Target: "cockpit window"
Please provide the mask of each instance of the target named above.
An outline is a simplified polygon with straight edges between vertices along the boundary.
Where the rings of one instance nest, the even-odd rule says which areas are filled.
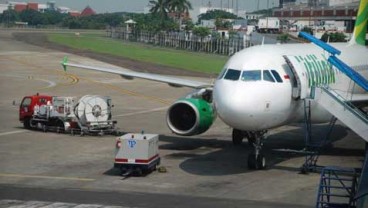
[[[279,74],[276,70],[271,70],[271,71],[277,82],[282,83],[283,82]]]
[[[239,79],[240,75],[241,72],[239,70],[229,69],[228,69],[224,78],[225,79],[229,80],[233,80],[235,81]]]
[[[275,81],[270,72],[271,71],[265,70],[263,72],[263,79],[264,81],[275,82]]]
[[[219,76],[218,75],[218,79],[222,79],[223,78],[225,74],[227,69],[225,67],[221,72]]]
[[[261,79],[261,70],[251,70],[249,71],[243,71],[241,80],[244,81],[260,81]]]

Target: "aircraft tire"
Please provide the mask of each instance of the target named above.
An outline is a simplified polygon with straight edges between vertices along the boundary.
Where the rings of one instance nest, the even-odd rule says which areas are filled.
[[[250,153],[248,157],[248,168],[254,170],[260,170],[265,168],[266,166],[266,160],[263,154],[259,154],[257,158],[254,153]]]
[[[244,133],[241,130],[233,129],[232,136],[232,140],[233,144],[237,146],[237,145],[241,145],[244,137]]]

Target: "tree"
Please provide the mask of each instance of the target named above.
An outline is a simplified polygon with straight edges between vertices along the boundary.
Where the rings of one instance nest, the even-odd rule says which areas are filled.
[[[14,10],[10,10],[12,9],[8,10],[5,10],[1,16],[0,17],[1,18],[0,21],[1,22],[7,25],[8,26],[12,25],[13,24],[15,23],[13,22],[20,21],[20,18],[18,13]]]
[[[200,24],[201,20],[224,19],[244,19],[236,15],[222,10],[210,10],[212,11],[207,11],[207,12],[198,16],[198,21]]]
[[[125,17],[124,16],[124,20],[133,19],[137,23],[135,26],[135,31],[142,31],[140,30],[148,31],[152,33],[156,33],[163,30],[169,31],[170,30],[177,30],[177,24],[171,19],[166,19],[163,21],[161,21],[161,18],[157,15],[151,13],[149,14],[130,14]]]
[[[302,28],[301,31],[306,32],[312,35],[313,35],[313,29],[309,27],[306,26]]]
[[[289,40],[289,35],[286,33],[282,34],[281,33],[278,37],[277,35],[277,40],[281,41],[279,42],[282,43],[287,43],[290,39]]]
[[[205,27],[195,27],[193,30],[193,34],[198,36],[201,37],[201,40],[205,37],[211,34],[211,32],[209,28]]]
[[[168,0],[168,5],[169,11],[174,12],[176,15],[176,17],[179,21],[179,29],[180,29],[182,22],[182,18],[180,14],[190,12],[188,11],[192,9],[192,7],[191,3],[187,0]]]
[[[63,19],[62,26],[64,27],[68,27],[70,29],[80,29],[81,27],[81,23],[78,18],[69,16],[69,17]]]
[[[103,20],[104,23],[112,27],[116,27],[117,26],[122,22],[122,18],[121,15],[120,15],[116,13],[107,13],[102,16]]]
[[[197,27],[193,28],[193,34],[200,37],[200,47],[201,49],[203,45],[202,41],[203,43],[203,38],[204,38],[209,35],[211,34],[211,32],[209,28],[205,27]]]
[[[194,23],[190,20],[186,20],[182,23],[185,25],[185,31],[191,31],[194,27]]]
[[[229,33],[229,37],[230,39],[239,38],[239,33],[238,32],[234,30],[230,30]]]
[[[161,21],[161,26],[164,27],[165,21],[168,17],[169,6],[168,2],[170,1],[166,0],[160,0],[154,1],[156,0],[150,0],[149,2],[152,6],[150,10],[151,13],[159,16]]]
[[[41,13],[42,17],[43,15],[46,20],[44,21],[48,23],[47,24],[51,25],[55,25],[60,24],[63,20],[65,18],[69,15],[67,14],[63,14],[56,11],[50,10],[48,10],[43,13]]]
[[[327,42],[346,42],[346,37],[344,33],[338,32],[330,33],[326,32],[322,35],[321,39],[322,41]]]
[[[37,26],[38,25],[47,25],[48,23],[48,21],[46,17],[41,13],[35,10],[31,9],[25,9],[27,10],[23,10],[20,14],[21,21],[26,22],[28,22],[29,25]]]
[[[224,29],[231,29],[232,27],[232,23],[229,21],[219,18],[217,20],[216,18],[215,25],[218,30],[219,28]]]

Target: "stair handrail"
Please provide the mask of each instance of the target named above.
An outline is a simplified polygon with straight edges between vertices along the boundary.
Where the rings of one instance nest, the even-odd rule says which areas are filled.
[[[338,93],[332,89],[327,86],[319,86],[320,89],[341,104],[348,110],[352,113],[354,114],[362,120],[365,124],[368,124],[368,115],[364,113],[358,108],[353,105],[353,104]]]

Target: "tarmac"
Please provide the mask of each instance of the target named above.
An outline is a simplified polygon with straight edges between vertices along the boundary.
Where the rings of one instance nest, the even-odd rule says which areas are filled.
[[[98,204],[129,207],[302,207],[314,207],[320,178],[319,173],[299,174],[300,167],[304,161],[303,155],[276,152],[271,150],[280,148],[291,149],[304,149],[304,138],[302,125],[285,126],[270,131],[265,147],[268,165],[265,170],[256,171],[247,169],[247,156],[252,149],[246,142],[240,146],[233,146],[231,139],[232,129],[217,119],[209,131],[201,135],[189,137],[179,137],[171,133],[166,124],[166,111],[175,100],[186,95],[192,89],[171,87],[166,84],[137,79],[127,80],[115,75],[71,68],[65,73],[60,64],[63,57],[68,56],[70,62],[106,67],[117,67],[112,65],[84,57],[38,47],[14,40],[9,31],[0,30],[0,159],[0,200],[49,201],[72,203]],[[159,148],[162,166],[168,169],[166,173],[153,172],[145,177],[132,177],[122,180],[118,170],[113,169],[115,141],[116,136],[74,136],[66,134],[25,130],[18,119],[19,104],[24,96],[36,93],[63,96],[103,95],[111,97],[114,105],[113,118],[122,132],[142,132],[160,134]],[[343,125],[338,122],[332,134],[334,141],[322,154],[318,164],[360,168],[363,162],[364,148],[364,141]],[[313,136],[323,138],[327,131],[327,125],[314,125]],[[186,78],[212,82],[205,78],[187,77]],[[11,207],[4,203],[0,203],[0,207]]]

